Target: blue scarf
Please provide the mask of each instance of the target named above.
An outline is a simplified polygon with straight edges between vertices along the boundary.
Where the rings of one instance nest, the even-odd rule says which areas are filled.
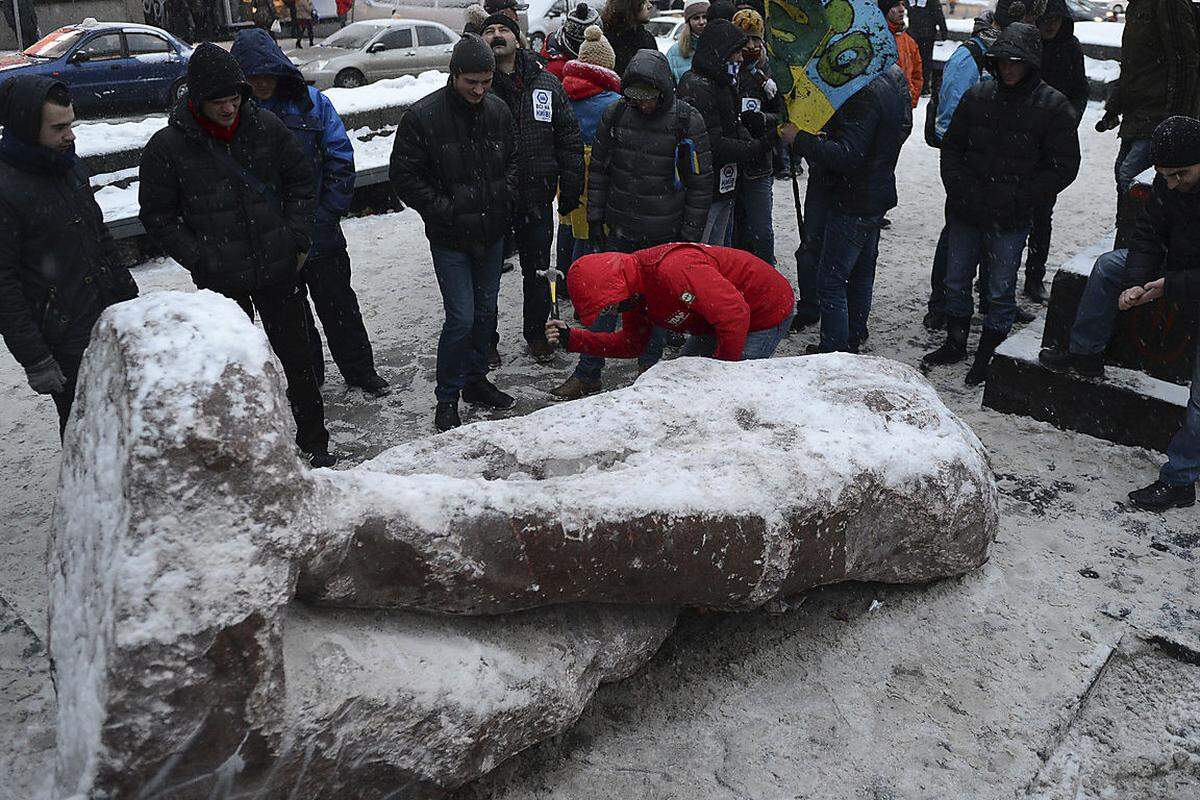
[[[49,174],[64,174],[70,172],[80,165],[80,161],[73,148],[69,153],[61,153],[39,145],[30,144],[12,133],[10,129],[5,129],[0,139],[0,157],[21,171]]]

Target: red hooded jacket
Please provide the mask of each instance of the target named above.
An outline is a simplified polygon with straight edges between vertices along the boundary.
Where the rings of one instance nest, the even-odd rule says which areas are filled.
[[[568,290],[580,321],[590,327],[603,309],[641,293],[645,302],[623,315],[621,329],[613,333],[599,333],[573,328],[568,339],[568,350],[602,357],[633,358],[643,353],[653,326],[696,335],[717,335],[715,358],[732,361],[740,360],[748,332],[774,328],[790,315],[795,298],[789,281],[771,265],[743,250],[689,243],[671,243],[629,254],[603,253],[581,257],[568,271]]]

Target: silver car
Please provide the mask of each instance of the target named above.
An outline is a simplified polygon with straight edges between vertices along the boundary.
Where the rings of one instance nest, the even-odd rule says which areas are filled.
[[[355,22],[331,35],[315,47],[293,53],[291,59],[300,69],[305,80],[319,89],[358,87],[378,80],[406,75],[416,75],[429,70],[448,70],[452,49],[460,36],[446,26],[436,22],[407,19],[378,19]]]

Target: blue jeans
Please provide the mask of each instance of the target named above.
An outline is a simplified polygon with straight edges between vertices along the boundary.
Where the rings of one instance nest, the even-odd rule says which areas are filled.
[[[709,209],[705,227],[702,237],[702,242],[711,245],[724,246],[732,221],[732,217],[734,208],[735,192],[729,193],[715,197]]]
[[[826,225],[830,210],[828,191],[820,185],[810,184],[807,190],[804,202],[804,224],[805,242],[796,250],[797,278],[797,314],[809,319],[816,319],[820,314],[817,275],[818,266],[822,252]]]
[[[1137,176],[1152,166],[1151,155],[1151,139],[1122,139],[1118,155],[1114,166],[1115,178],[1119,196],[1123,196]]]
[[[992,228],[981,228],[955,219],[947,222],[946,315],[969,320],[973,310],[971,290],[977,265],[986,265],[988,280],[988,308],[984,321],[984,327],[1007,336],[1014,322],[1017,310],[1015,292],[1017,276],[1029,231],[1028,227],[1012,230],[999,230]]]
[[[875,274],[882,215],[861,216],[830,212],[826,222],[817,277],[820,301],[821,331],[820,352],[844,352],[865,339]]]
[[[666,340],[666,330],[659,327],[654,327],[646,347],[638,360],[641,367],[646,370],[661,360]],[[576,379],[588,384],[594,384],[599,382],[605,362],[605,358],[582,354],[573,375]],[[601,313],[588,330],[600,333],[610,333],[615,331],[620,317],[619,313]]]
[[[750,360],[771,358],[779,344],[788,333],[795,314],[793,309],[780,324],[771,328],[748,332],[741,355],[741,360]],[[689,335],[680,352],[680,357],[693,356],[710,356],[716,351],[717,339],[715,334],[705,334],[703,335]]]
[[[1175,485],[1189,485],[1200,479],[1200,352],[1197,352],[1195,366],[1191,381],[1190,395],[1183,428],[1172,438],[1167,451],[1168,461],[1160,468],[1160,479],[1165,483]],[[1200,340],[1197,345],[1200,351]]]
[[[497,317],[497,301],[504,250],[504,243],[502,238],[477,255],[430,244],[435,272],[442,295],[446,318],[438,341],[435,397],[440,402],[454,402],[458,400],[462,388],[486,377],[489,346],[496,331]]]
[[[749,252],[770,264],[775,265],[773,222],[773,193],[774,177],[769,174],[761,177],[740,180],[737,189],[737,210],[735,222],[735,245]]]
[[[945,313],[945,282],[948,258],[947,235],[947,228],[944,226],[937,242],[931,273],[931,291],[928,303],[928,308],[930,312]],[[986,271],[981,277],[981,283],[986,283]],[[973,315],[973,294],[968,298],[972,306]]]
[[[1069,344],[1069,352],[1079,355],[1093,355],[1102,353],[1109,343],[1118,309],[1119,294],[1127,288],[1145,283],[1151,277],[1144,271],[1133,272],[1127,268],[1128,249],[1120,249],[1100,255],[1090,274],[1072,326]]]

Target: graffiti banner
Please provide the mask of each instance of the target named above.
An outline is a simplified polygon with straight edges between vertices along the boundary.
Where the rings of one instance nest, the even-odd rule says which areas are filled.
[[[803,131],[817,133],[841,105],[878,74],[899,59],[895,40],[875,0],[769,0],[766,41],[776,83],[786,99],[790,121]]]

